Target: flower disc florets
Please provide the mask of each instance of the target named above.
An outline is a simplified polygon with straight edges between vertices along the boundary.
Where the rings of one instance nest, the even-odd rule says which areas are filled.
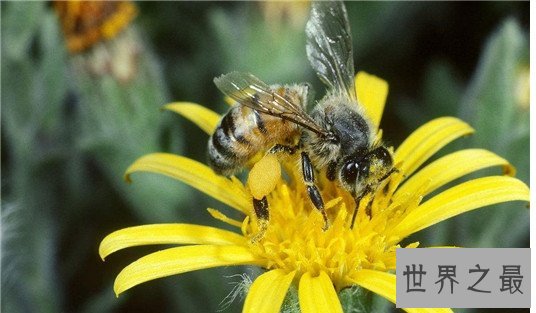
[[[399,216],[403,206],[397,205],[395,211],[390,200],[395,186],[400,180],[400,175],[395,174],[375,192],[367,196],[361,201],[354,226],[351,228],[351,220],[355,206],[353,198],[335,182],[324,180],[320,182],[319,187],[326,202],[326,209],[331,223],[327,230],[323,229],[324,222],[320,213],[311,204],[304,185],[299,179],[288,182],[281,180],[273,191],[267,196],[270,215],[269,224],[262,235],[258,236],[259,228],[254,221],[254,213],[244,223],[243,234],[251,239],[252,251],[261,259],[266,260],[266,267],[270,269],[282,269],[289,272],[296,271],[298,277],[307,272],[314,276],[323,271],[327,273],[338,289],[351,285],[355,274],[362,269],[373,269],[383,271],[395,268],[395,250],[399,241],[398,237],[389,234],[389,227]],[[417,205],[421,197],[411,196],[412,201],[406,201],[405,205]],[[289,177],[299,177],[295,170]]]

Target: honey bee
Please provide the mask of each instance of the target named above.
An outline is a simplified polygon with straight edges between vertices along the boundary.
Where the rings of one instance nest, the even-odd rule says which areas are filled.
[[[235,72],[220,76],[214,80],[219,89],[238,103],[221,120],[215,132],[209,140],[209,163],[216,172],[225,175],[231,175],[241,169],[252,156],[265,150],[269,153],[284,152],[292,154],[300,152],[303,178],[311,203],[323,214],[325,230],[330,224],[324,209],[324,202],[315,182],[315,173],[324,171],[329,181],[336,181],[354,197],[356,204],[351,224],[353,226],[359,205],[364,196],[376,190],[382,182],[395,171],[392,154],[377,138],[376,128],[367,117],[356,96],[354,85],[354,69],[351,37],[346,10],[342,2],[313,2],[311,16],[306,26],[306,50],[308,59],[321,80],[328,88],[328,92],[316,105],[310,113],[306,112],[309,90],[306,84],[288,86],[268,85],[251,74]],[[268,222],[269,217],[268,204],[265,196],[263,199],[253,199],[254,210],[259,220]]]
[[[233,106],[223,117],[208,142],[209,164],[216,173],[227,176],[237,173],[254,156],[261,151],[265,151],[275,146],[282,147],[288,147],[296,145],[301,132],[299,122],[296,118],[304,117],[312,124],[311,118],[301,111],[307,98],[309,87],[305,85],[279,86],[275,85],[269,86],[250,74],[233,72],[215,79],[216,86],[237,101],[238,105]],[[284,104],[296,112],[294,114],[289,112],[289,120],[272,110],[272,114],[257,108],[275,100]],[[232,92],[239,89],[240,94]]]

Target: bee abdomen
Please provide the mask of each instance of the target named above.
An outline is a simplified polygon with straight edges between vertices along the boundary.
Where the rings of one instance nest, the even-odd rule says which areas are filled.
[[[219,124],[214,133],[209,140],[208,145],[209,164],[216,173],[223,175],[231,175],[237,172],[257,150],[255,147],[256,142],[251,142],[252,138],[248,139],[243,135],[250,133],[247,121],[245,121],[241,111],[241,107],[235,107],[228,112],[222,119]]]
[[[228,143],[228,139],[223,139],[215,133],[210,139],[208,145],[209,164],[213,170],[217,173],[221,175],[230,175],[234,173],[240,166],[240,161],[238,157],[233,153],[232,146]]]

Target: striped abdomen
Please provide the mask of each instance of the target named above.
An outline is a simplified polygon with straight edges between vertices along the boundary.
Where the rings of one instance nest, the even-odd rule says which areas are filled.
[[[241,105],[236,105],[222,118],[215,131],[209,140],[208,145],[209,164],[216,173],[223,175],[232,175],[241,169],[256,153],[267,150],[276,144],[293,144],[299,133],[298,125],[280,118],[258,112],[248,107]]]

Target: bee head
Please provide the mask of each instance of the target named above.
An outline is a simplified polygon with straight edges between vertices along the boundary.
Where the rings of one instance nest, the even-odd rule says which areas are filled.
[[[344,159],[339,174],[340,180],[344,187],[355,196],[360,194],[367,189],[371,189],[371,191],[378,187],[379,183],[389,176],[392,173],[393,159],[391,154],[385,147],[381,146],[368,152],[362,150]]]

